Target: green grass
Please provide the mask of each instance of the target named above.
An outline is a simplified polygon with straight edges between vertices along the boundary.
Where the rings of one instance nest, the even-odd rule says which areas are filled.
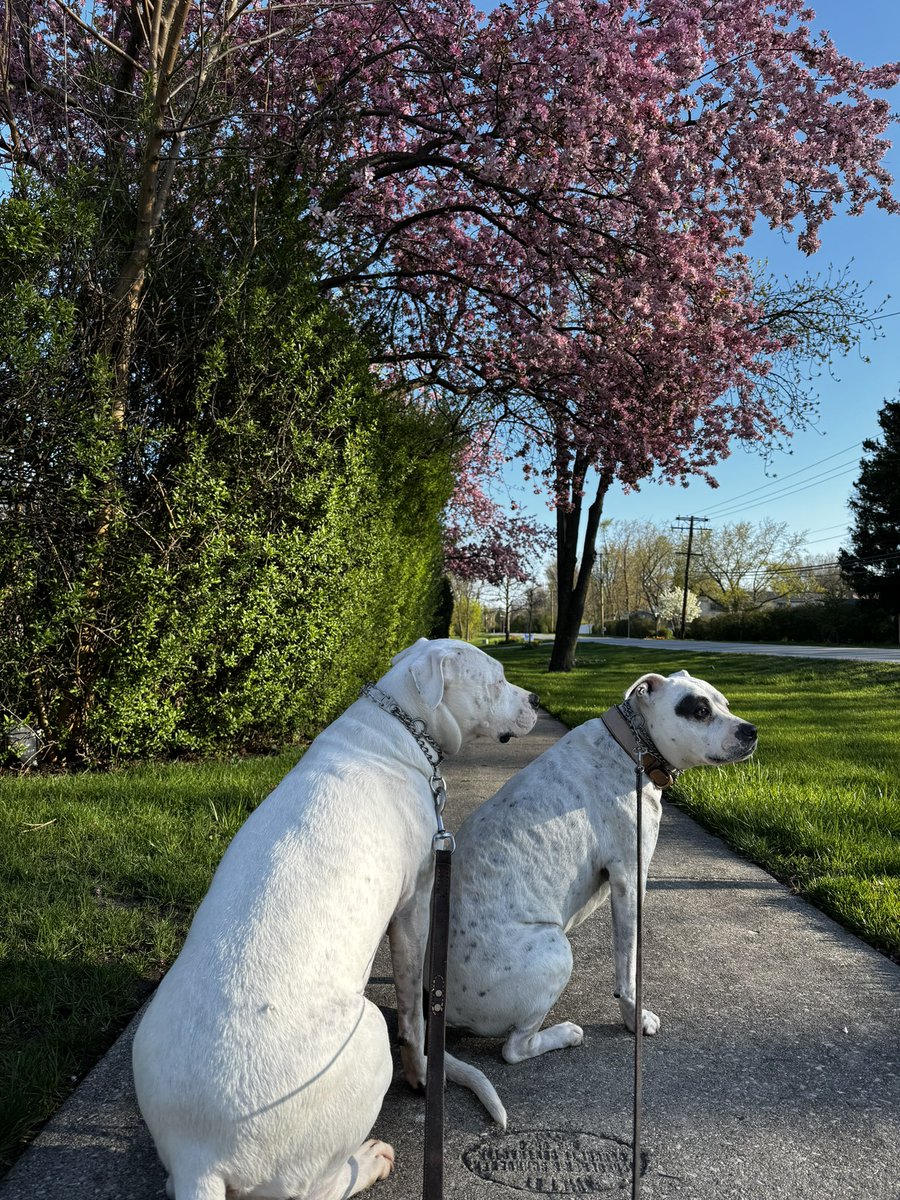
[[[293,749],[275,756],[230,762],[148,766],[106,774],[2,779],[0,783],[0,1079],[0,1164],[7,1163],[118,1033],[177,954],[191,917],[228,842],[251,810],[299,758],[301,750]]]
[[[669,796],[743,855],[761,865],[872,944],[900,961],[900,678],[900,666],[712,653],[678,654],[667,651],[586,645],[579,648],[577,669],[571,674],[547,674],[549,646],[516,646],[492,649],[511,681],[537,692],[545,708],[572,727],[619,701],[628,685],[648,670],[666,674],[683,668],[712,683],[728,697],[734,711],[759,726],[759,747],[753,761],[716,770],[695,770],[682,777]]]

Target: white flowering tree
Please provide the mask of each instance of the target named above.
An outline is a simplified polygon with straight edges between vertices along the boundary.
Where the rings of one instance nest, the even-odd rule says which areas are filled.
[[[659,601],[658,613],[659,619],[669,624],[674,628],[679,628],[682,616],[682,609],[684,602],[684,592],[677,588],[671,588],[662,594]],[[685,614],[685,625],[699,616],[701,611],[699,596],[688,590]]]

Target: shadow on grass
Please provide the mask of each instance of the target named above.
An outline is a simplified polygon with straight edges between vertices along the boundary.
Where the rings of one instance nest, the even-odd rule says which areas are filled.
[[[21,1150],[26,1139],[32,1137],[100,1056],[109,1048],[158,981],[123,963],[93,964],[77,960],[62,960],[36,956],[28,958],[8,958],[0,962],[0,1010],[4,1015],[0,1030],[0,1168],[8,1167]]]

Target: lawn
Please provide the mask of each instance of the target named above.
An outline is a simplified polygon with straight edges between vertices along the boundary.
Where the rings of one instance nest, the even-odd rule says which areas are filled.
[[[734,712],[759,726],[759,747],[753,761],[717,770],[696,770],[682,777],[669,796],[740,853],[762,866],[872,944],[900,961],[900,734],[900,669],[897,665],[791,659],[751,655],[670,652],[587,644],[579,648],[577,668],[572,674],[547,674],[549,646],[514,645],[492,649],[511,681],[537,692],[544,707],[572,727],[620,700],[628,685],[648,670],[667,675],[682,668],[711,682],[728,697]]]
[[[274,756],[230,762],[147,766],[107,774],[0,779],[0,1087],[0,1170],[111,1042],[176,956],[192,915],[228,842],[253,808],[301,756],[299,748]]]

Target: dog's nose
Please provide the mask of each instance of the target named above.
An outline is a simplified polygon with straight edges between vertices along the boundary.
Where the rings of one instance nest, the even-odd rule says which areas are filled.
[[[539,697],[534,693],[530,693],[528,698],[530,704],[534,709],[538,709],[540,704]]]
[[[736,732],[736,736],[739,741],[749,744],[757,740],[757,729],[754,725],[747,723],[743,723],[738,728]]]

